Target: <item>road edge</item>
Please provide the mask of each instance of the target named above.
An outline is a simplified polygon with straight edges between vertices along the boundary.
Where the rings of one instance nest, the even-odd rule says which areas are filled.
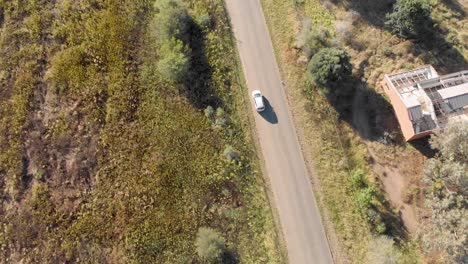
[[[276,48],[273,43],[273,40],[270,33],[271,27],[265,15],[263,3],[261,0],[258,0],[262,9],[263,20],[267,27],[271,47],[274,52],[274,57],[277,69],[280,74],[283,90],[288,106],[288,114],[292,122],[294,132],[300,148],[301,155],[305,163],[307,175],[310,181],[315,199],[316,205],[320,213],[320,221],[325,230],[325,236],[327,239],[331,256],[334,263],[347,263],[342,256],[344,256],[339,244],[340,239],[338,238],[337,233],[333,224],[329,217],[328,211],[323,202],[322,196],[323,194],[320,185],[320,181],[315,171],[315,167],[311,151],[306,151],[303,128],[298,126],[298,120],[291,106],[291,97],[287,82],[287,78],[284,78],[285,74],[284,72],[278,63],[278,53]]]
[[[248,118],[248,125],[250,131],[249,136],[254,144],[253,150],[260,166],[262,178],[261,176],[263,189],[268,200],[269,210],[273,217],[273,222],[276,236],[275,240],[277,244],[283,263],[288,263],[288,256],[285,237],[282,230],[278,211],[274,199],[274,195],[271,188],[271,183],[267,175],[267,169],[265,165],[265,161],[261,151],[261,148],[256,128],[254,117],[249,104],[250,100],[247,88],[247,81],[244,75],[243,64],[237,47],[237,43],[229,12],[228,12],[225,1],[223,1],[223,7],[226,12],[231,34],[230,39],[232,45],[235,49],[236,59],[235,63],[239,74],[237,77],[240,86],[246,114]]]

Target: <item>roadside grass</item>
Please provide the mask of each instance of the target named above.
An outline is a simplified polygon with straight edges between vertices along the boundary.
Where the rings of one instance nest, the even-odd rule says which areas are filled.
[[[311,102],[304,95],[305,84],[304,65],[296,64],[297,53],[291,47],[298,29],[298,23],[295,8],[291,1],[262,1],[263,7],[276,53],[278,62],[286,85],[294,116],[299,127],[299,133],[303,133],[302,140],[313,158],[313,167],[318,177],[320,188],[320,194],[317,194],[321,211],[329,214],[329,219],[324,219],[326,224],[331,219],[339,236],[339,244],[343,246],[344,252],[334,252],[343,262],[349,257],[354,263],[365,258],[367,244],[371,237],[371,233],[361,217],[355,211],[355,206],[352,197],[347,190],[349,185],[348,176],[348,169],[344,163],[351,162],[355,163],[354,168],[359,166],[367,168],[363,160],[354,160],[342,161],[349,150],[344,148],[342,137],[351,132],[349,128],[339,122],[337,114],[322,95],[316,94]],[[312,16],[313,25],[333,25],[333,17],[324,9],[318,1],[313,1],[315,5],[306,2],[307,6],[317,6],[307,11],[320,13],[320,15]],[[329,234],[331,229],[327,228]]]
[[[190,69],[206,77],[206,83],[198,84],[197,88],[210,90],[212,94],[201,94],[204,106],[213,102],[225,112],[215,120],[208,119],[188,95],[186,85],[169,83],[160,76],[157,67],[158,54],[152,21],[154,1],[110,1],[96,5],[86,1],[78,2],[69,0],[56,3],[33,1],[18,10],[4,3],[6,12],[0,44],[0,61],[6,66],[0,77],[5,90],[0,91],[1,131],[1,152],[0,183],[3,199],[0,237],[2,262],[61,262],[74,261],[123,263],[200,263],[193,244],[199,227],[210,227],[219,231],[226,240],[230,260],[235,263],[281,263],[285,261],[279,245],[272,213],[266,194],[258,158],[253,145],[245,93],[223,1],[185,1],[184,5],[193,21],[194,43],[202,43],[204,48],[193,46],[206,61],[201,69]],[[37,24],[41,17],[35,14],[36,10],[50,14],[52,10],[59,11],[54,23]],[[229,161],[222,153],[230,145],[238,158]],[[17,43],[18,49],[11,53],[12,42]]]

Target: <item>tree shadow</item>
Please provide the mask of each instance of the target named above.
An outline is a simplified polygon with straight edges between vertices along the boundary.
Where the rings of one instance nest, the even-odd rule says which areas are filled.
[[[234,250],[230,249],[226,249],[223,255],[222,260],[222,264],[236,264],[240,262],[237,254]]]
[[[454,13],[455,12],[458,18],[462,18],[466,16],[467,15],[467,11],[466,10],[462,4],[460,4],[459,0],[441,0],[441,2],[451,9]]]
[[[430,64],[435,67],[437,71],[448,73],[468,67],[468,63],[463,56],[446,37],[447,33],[445,29],[437,26],[437,22],[431,19],[427,21],[426,32],[421,34],[415,38],[408,38],[413,44],[409,52],[416,56],[421,56],[421,58],[426,64]],[[344,8],[349,11],[353,11],[357,12],[362,20],[371,25],[381,29],[388,30],[388,28],[385,24],[387,14],[391,12],[394,4],[395,0],[352,0],[346,1],[332,0],[333,3]],[[458,0],[442,0],[442,2],[455,12],[459,18],[466,16],[466,11]],[[365,50],[366,46],[351,39],[350,46],[359,51]]]
[[[410,145],[416,149],[426,157],[428,158],[432,158],[437,154],[437,150],[431,148],[430,143],[429,144],[430,136],[414,140],[409,142]]]
[[[408,240],[408,231],[405,226],[402,219],[401,214],[402,213],[397,213],[391,210],[386,210],[388,211],[381,212],[382,218],[386,226],[386,230],[385,234],[395,239],[397,243],[403,242]],[[386,208],[392,208],[392,207],[386,199],[384,203],[383,201],[383,206]]]
[[[264,97],[265,110],[259,113],[265,120],[272,124],[276,124],[278,123],[278,119],[273,107],[272,107],[270,103],[266,97]]]
[[[211,105],[214,108],[221,107],[223,104],[222,100],[215,90],[212,86],[212,76],[213,70],[209,63],[205,53],[206,51],[206,34],[198,24],[190,17],[188,22],[187,38],[186,42],[191,51],[190,55],[189,71],[184,82],[184,91],[191,104],[197,108],[201,109]]]
[[[414,55],[419,57],[427,64],[431,65],[439,72],[446,74],[468,68],[468,63],[464,57],[453,45],[446,40],[440,30],[439,30],[426,34],[424,38],[427,41],[419,40],[415,40],[409,51]]]
[[[369,141],[388,141],[389,136],[391,139],[392,143],[404,143],[403,139],[396,136],[401,133],[399,129],[399,124],[393,111],[392,105],[380,94],[373,89],[369,88],[366,83],[360,80],[359,76],[351,76],[346,80],[335,86],[335,88],[330,88],[337,90],[342,89],[346,92],[327,93],[326,96],[328,101],[339,114],[339,118],[349,124],[359,135],[362,138]]]
[[[394,113],[392,106],[385,98],[384,96],[378,93],[373,89],[369,88],[363,81],[355,81],[356,85],[356,89],[352,104],[351,116],[347,120],[363,139],[374,141],[389,140],[386,138],[390,136],[395,143],[402,143],[395,135],[402,132],[399,131],[399,124]]]

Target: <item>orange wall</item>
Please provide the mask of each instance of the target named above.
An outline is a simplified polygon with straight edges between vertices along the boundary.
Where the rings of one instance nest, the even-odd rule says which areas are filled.
[[[417,138],[419,137],[415,137],[414,138],[415,134],[411,120],[410,121],[408,110],[395,90],[393,90],[387,82],[387,78],[384,79],[383,86],[386,93],[389,97],[391,101],[395,113],[400,125],[401,129],[406,141]]]

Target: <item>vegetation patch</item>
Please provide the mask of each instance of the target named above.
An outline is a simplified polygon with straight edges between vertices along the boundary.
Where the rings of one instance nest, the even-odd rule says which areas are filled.
[[[201,263],[204,259],[251,263],[276,263],[284,261],[277,245],[275,229],[251,139],[242,85],[228,21],[222,1],[141,0],[137,1],[33,1],[1,2],[0,73],[0,186],[2,201],[1,207],[0,254],[4,263],[16,262],[163,263]]]

